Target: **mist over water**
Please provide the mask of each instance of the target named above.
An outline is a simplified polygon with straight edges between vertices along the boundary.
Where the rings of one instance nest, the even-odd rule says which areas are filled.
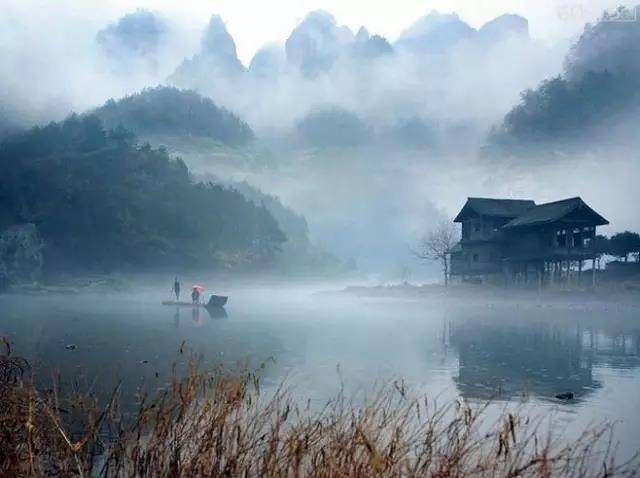
[[[152,391],[166,383],[174,362],[183,362],[191,352],[204,358],[204,366],[223,365],[229,369],[266,367],[259,373],[268,394],[284,382],[303,404],[309,398],[318,409],[342,387],[358,403],[381,386],[402,378],[414,395],[426,394],[444,405],[458,398],[477,404],[493,399],[490,417],[507,409],[523,411],[529,417],[553,416],[554,426],[571,438],[587,426],[607,420],[616,422],[622,453],[627,456],[638,448],[633,396],[640,383],[640,330],[637,323],[637,305],[556,301],[546,303],[534,298],[505,301],[479,297],[419,299],[360,298],[327,292],[345,284],[264,279],[233,279],[217,276],[203,281],[218,293],[230,293],[230,301],[223,317],[197,309],[160,306],[164,281],[150,277],[130,283],[129,292],[37,297],[6,295],[0,298],[3,312],[0,331],[11,339],[14,349],[32,358],[37,375],[48,381],[59,370],[63,377],[79,374],[105,392],[121,378],[131,400],[139,386]],[[568,404],[555,399],[555,394],[573,390],[578,399]]]

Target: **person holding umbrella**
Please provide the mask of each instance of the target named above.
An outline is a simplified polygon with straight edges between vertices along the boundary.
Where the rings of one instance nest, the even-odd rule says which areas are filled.
[[[192,288],[192,293],[191,295],[193,304],[199,304],[201,294],[204,292],[204,287],[203,287],[199,285],[194,285]]]

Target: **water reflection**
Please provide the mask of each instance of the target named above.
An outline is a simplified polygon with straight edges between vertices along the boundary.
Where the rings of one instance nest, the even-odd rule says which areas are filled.
[[[490,320],[459,320],[451,323],[449,335],[452,346],[457,350],[459,360],[458,373],[454,380],[461,395],[470,399],[508,399],[531,396],[552,400],[557,394],[569,391],[574,393],[578,400],[583,399],[602,387],[602,383],[594,377],[594,370],[598,367],[611,367],[619,369],[632,369],[640,366],[640,343],[638,330],[630,332],[595,326],[591,319],[572,321],[514,317],[506,320],[494,317]]]
[[[593,353],[593,361],[595,365],[622,370],[640,367],[640,329],[622,330],[609,326],[604,332],[593,328],[585,330],[582,337],[583,342],[583,346]]]
[[[207,307],[206,310],[210,317],[214,319],[219,319],[228,318],[228,315],[226,311],[223,307]]]
[[[316,297],[306,298],[296,291],[274,298],[273,289],[237,290],[227,316],[226,310],[186,309],[162,306],[155,295],[136,294],[105,296],[93,295],[36,297],[0,296],[0,334],[10,338],[16,351],[32,360],[37,370],[47,382],[56,370],[71,378],[79,372],[96,381],[105,391],[122,378],[132,397],[142,382],[152,390],[165,384],[175,360],[186,360],[188,351],[204,357],[205,366],[267,366],[262,370],[264,390],[277,387],[285,377],[300,400],[314,399],[321,406],[345,384],[348,393],[392,379],[405,378],[412,388],[447,401],[461,396],[472,399],[533,397],[535,406],[556,407],[555,394],[571,391],[579,398],[563,407],[586,424],[593,419],[628,420],[628,431],[640,427],[640,419],[626,397],[637,394],[640,386],[640,328],[636,310],[585,310],[559,305],[455,302],[395,301]],[[74,350],[65,349],[67,344],[77,344]],[[184,344],[185,356],[178,355]]]
[[[511,398],[515,396],[534,395],[549,398],[566,391],[571,391],[579,397],[592,391],[601,385],[592,376],[592,356],[582,348],[580,331],[566,326],[543,323],[494,324],[477,322],[467,322],[452,326],[451,339],[459,354],[459,373],[455,380],[461,394],[468,398]]]

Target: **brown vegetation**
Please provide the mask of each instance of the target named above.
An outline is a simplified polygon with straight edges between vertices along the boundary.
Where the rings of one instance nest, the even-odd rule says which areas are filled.
[[[259,380],[251,373],[234,374],[200,372],[192,360],[186,378],[177,378],[155,398],[141,397],[138,412],[124,419],[118,405],[117,390],[102,406],[91,396],[74,394],[63,400],[56,390],[40,390],[26,375],[20,380],[20,369],[0,384],[0,476],[230,476],[306,476],[329,477],[408,476],[458,477],[477,476],[505,477],[602,476],[633,476],[637,460],[616,465],[610,445],[610,426],[588,431],[572,443],[562,443],[547,434],[538,433],[536,426],[523,418],[507,414],[493,426],[483,423],[483,408],[456,403],[449,407],[440,407],[427,400],[412,399],[402,383],[390,384],[364,406],[355,406],[341,394],[318,411],[296,406],[282,388],[271,399],[261,398]],[[15,362],[9,350],[0,360],[4,365]]]

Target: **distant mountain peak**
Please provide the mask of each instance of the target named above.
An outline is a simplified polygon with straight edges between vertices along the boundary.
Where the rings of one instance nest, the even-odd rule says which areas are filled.
[[[298,67],[305,76],[313,76],[330,68],[339,54],[341,46],[353,40],[353,33],[346,27],[339,27],[331,14],[322,10],[317,10],[309,13],[293,31],[285,43],[286,56],[289,63]]]
[[[362,26],[358,31],[355,37],[355,41],[358,42],[364,42],[369,40],[370,38],[370,34],[366,27]]]
[[[408,28],[401,33],[401,38],[411,38],[426,35],[438,29],[454,25],[465,25],[470,30],[474,30],[463,21],[462,21],[457,13],[441,13],[433,9],[432,11],[415,22]]]
[[[399,47],[416,53],[431,52],[438,52],[443,51],[460,41],[473,37],[478,32],[459,18],[458,13],[440,13],[434,10],[417,21],[403,32],[396,43]]]
[[[587,25],[582,34],[571,50],[565,61],[565,73],[568,78],[575,80],[580,78],[591,71],[600,72],[608,71],[612,73],[621,74],[634,78],[640,77],[640,22],[625,20],[635,18],[640,10],[640,6],[633,8],[621,7],[611,13],[605,12],[597,23]]]
[[[217,15],[213,15],[204,31],[201,41],[201,50],[190,59],[185,59],[168,79],[169,83],[177,86],[191,88],[201,91],[208,91],[212,77],[234,80],[238,76],[245,72],[245,68],[237,57],[236,46],[234,41],[221,17]]]
[[[504,14],[486,23],[480,28],[479,33],[482,38],[492,41],[501,41],[510,37],[529,38],[529,24],[527,19],[517,14]]]
[[[201,52],[204,54],[217,56],[222,58],[233,59],[237,60],[237,54],[235,42],[228,31],[225,23],[219,15],[212,15],[212,16],[204,32],[201,42]]]
[[[131,58],[148,58],[157,56],[159,46],[162,40],[167,34],[169,29],[165,22],[154,13],[145,9],[139,9],[134,12],[126,14],[116,22],[108,25],[97,33],[96,40],[101,49],[109,56],[120,61]]]

